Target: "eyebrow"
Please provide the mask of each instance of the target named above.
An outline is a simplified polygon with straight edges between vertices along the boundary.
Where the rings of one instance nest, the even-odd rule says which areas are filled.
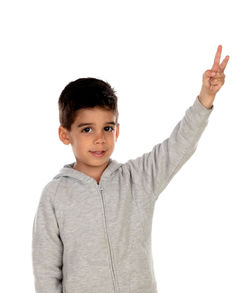
[[[79,128],[80,127],[88,125],[95,125],[95,123],[80,123],[77,127]],[[117,124],[113,121],[109,121],[111,122],[105,122],[105,124],[110,124],[115,125]]]

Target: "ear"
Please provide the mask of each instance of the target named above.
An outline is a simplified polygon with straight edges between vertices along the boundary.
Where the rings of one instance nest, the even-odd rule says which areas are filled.
[[[68,130],[61,126],[60,125],[58,129],[59,139],[66,145],[67,145],[71,143],[70,138],[70,134],[69,136]]]
[[[120,124],[118,123],[117,122],[116,129],[116,141],[119,135],[120,128]]]

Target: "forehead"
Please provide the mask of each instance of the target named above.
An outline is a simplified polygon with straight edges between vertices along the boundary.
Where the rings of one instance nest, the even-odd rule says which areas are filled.
[[[75,123],[84,122],[91,123],[95,123],[95,121],[113,121],[111,120],[115,118],[115,116],[112,110],[102,109],[104,108],[98,107],[93,107],[95,108],[81,109],[77,110],[76,112],[76,116]]]

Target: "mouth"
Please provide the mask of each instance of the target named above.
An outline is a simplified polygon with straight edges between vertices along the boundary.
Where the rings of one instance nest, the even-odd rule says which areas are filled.
[[[100,157],[105,156],[103,155],[107,152],[105,151],[90,151],[91,154],[96,157]]]

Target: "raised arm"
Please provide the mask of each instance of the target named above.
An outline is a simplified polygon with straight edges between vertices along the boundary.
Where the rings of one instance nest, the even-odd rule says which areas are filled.
[[[216,55],[212,69],[206,71],[203,75],[203,85],[199,96],[197,96],[192,106],[187,109],[183,118],[177,123],[170,136],[160,143],[154,146],[150,152],[144,154],[136,159],[130,160],[125,164],[131,174],[139,202],[153,202],[157,199],[159,195],[166,187],[174,176],[192,155],[196,149],[200,138],[208,122],[208,119],[214,107],[213,102],[215,95],[224,83],[224,71],[229,58],[228,55],[220,65],[219,63],[221,52],[221,46],[219,46]]]
[[[184,116],[177,124],[168,138],[153,147],[151,151],[135,159],[129,160],[125,165],[131,173],[136,188],[137,188],[140,198],[137,200],[151,202],[156,200],[161,192],[164,190],[174,176],[191,156],[195,152],[199,140],[208,122],[208,118],[213,110],[213,106],[209,109],[205,108],[199,101],[197,96],[192,106],[187,109]]]

